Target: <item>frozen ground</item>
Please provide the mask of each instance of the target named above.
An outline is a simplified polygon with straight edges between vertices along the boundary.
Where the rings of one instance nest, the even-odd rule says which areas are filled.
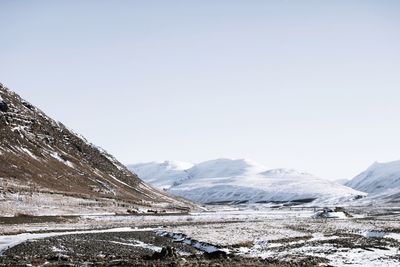
[[[291,260],[308,255],[321,257],[329,260],[332,266],[399,266],[400,262],[400,211],[393,210],[385,212],[372,210],[366,212],[362,210],[353,210],[355,217],[343,219],[312,219],[313,209],[269,210],[260,211],[232,211],[216,212],[214,216],[238,222],[227,223],[223,221],[205,225],[182,225],[168,227],[168,231],[183,234],[191,238],[228,248],[234,253],[250,257],[258,257],[285,260]],[[198,216],[213,216],[210,214]]]
[[[125,232],[142,231],[148,231],[155,230],[150,228],[141,229],[126,227],[124,228],[114,228],[102,230],[93,230],[71,231],[67,231],[40,233],[25,233],[10,235],[4,235],[0,236],[0,255],[6,250],[17,245],[30,240],[35,240],[42,239],[50,237],[68,235],[86,234],[101,233]]]
[[[135,213],[146,213],[150,206],[147,206],[105,198],[98,198],[92,199],[69,196],[63,193],[45,192],[31,192],[25,189],[20,191],[10,192],[1,191],[1,177],[0,180],[0,217],[10,217],[19,215],[38,216],[56,216],[92,214],[108,214],[112,215],[119,214],[127,214],[128,210]],[[182,210],[176,210],[174,206],[164,203],[151,203],[151,209],[154,210],[169,212],[182,212]]]
[[[346,217],[322,219],[313,218],[314,208],[302,207],[269,208],[265,206],[239,207],[229,207],[216,206],[207,207],[209,211],[184,215],[136,215],[126,216],[104,215],[89,215],[76,217],[63,223],[57,222],[42,222],[35,224],[3,224],[0,230],[9,236],[0,236],[0,248],[7,247],[15,241],[21,242],[21,236],[25,240],[27,236],[20,233],[28,232],[49,231],[48,236],[66,234],[53,232],[70,230],[79,231],[98,229],[109,229],[117,227],[150,228],[157,232],[183,243],[195,245],[205,251],[223,250],[233,254],[251,258],[260,257],[266,260],[292,263],[310,257],[325,259],[324,264],[329,264],[333,266],[400,266],[400,208],[361,208],[351,207],[346,210],[354,217]],[[149,244],[157,248],[160,244]]]

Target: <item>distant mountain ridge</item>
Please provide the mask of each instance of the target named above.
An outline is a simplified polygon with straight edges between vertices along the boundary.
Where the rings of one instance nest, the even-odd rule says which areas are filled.
[[[0,198],[6,199],[5,194],[16,194],[25,190],[37,192],[59,193],[89,199],[99,198],[123,201],[147,206],[160,205],[166,206],[171,205],[183,206],[187,204],[153,188],[142,181],[112,156],[102,149],[93,145],[84,138],[66,127],[62,124],[50,118],[40,110],[1,84],[0,85]]]
[[[178,183],[189,178],[189,173],[186,171],[195,165],[193,164],[184,162],[174,161],[165,161],[163,162],[157,162],[141,163],[127,166],[128,168],[139,176],[142,177],[146,177],[147,181],[146,182],[161,190],[165,190]],[[135,170],[139,171],[139,173],[136,173]]]
[[[290,169],[270,169],[256,162],[245,159],[217,159],[196,164],[186,163],[180,163],[180,166],[187,166],[191,168],[176,168],[170,165],[170,161],[145,163],[128,165],[129,169],[136,173],[143,179],[156,187],[166,190],[171,193],[201,203],[242,203],[247,202],[251,203],[299,201],[309,202],[314,200],[325,201],[345,201],[367,195],[366,194],[336,183],[318,178],[310,174]]]
[[[374,162],[371,166],[348,182],[345,185],[355,189],[363,191],[369,193],[369,197],[375,199],[380,198],[389,201],[400,201],[400,160],[390,162],[382,163]]]

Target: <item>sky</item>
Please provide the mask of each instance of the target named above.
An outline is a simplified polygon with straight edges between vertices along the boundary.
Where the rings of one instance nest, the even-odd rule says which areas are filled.
[[[0,0],[0,81],[48,114],[107,150],[123,163],[171,160],[198,162],[218,158],[249,158],[272,168],[283,167],[304,170],[326,179],[352,178],[373,163],[400,159],[400,1],[375,0],[301,1],[296,0],[256,1],[216,0],[168,1],[40,1]]]

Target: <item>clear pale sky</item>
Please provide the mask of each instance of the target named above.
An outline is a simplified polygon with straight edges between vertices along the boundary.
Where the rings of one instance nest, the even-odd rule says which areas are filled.
[[[297,0],[263,1],[214,1],[34,1],[0,0],[0,81],[52,116],[107,150],[124,163],[130,163],[169,159],[196,162],[222,157],[235,158],[249,158],[271,167],[289,167],[307,171],[328,179],[350,178],[362,171],[375,161],[400,160],[400,1],[350,1],[301,1]]]

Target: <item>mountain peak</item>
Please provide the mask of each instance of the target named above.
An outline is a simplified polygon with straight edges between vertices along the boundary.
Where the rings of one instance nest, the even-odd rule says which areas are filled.
[[[363,172],[358,175],[351,180],[344,184],[355,189],[370,193],[370,196],[373,197],[378,194],[388,194],[387,199],[391,199],[393,195],[393,197],[398,199],[400,195],[400,160],[395,161],[381,163],[375,162]]]
[[[161,163],[161,165],[165,166],[167,169],[176,170],[185,170],[190,168],[193,167],[194,164],[192,163],[180,161],[166,160]]]
[[[251,160],[245,159],[237,159],[219,158],[221,159],[216,159],[202,162],[195,165],[188,171],[193,177],[200,178],[210,178],[227,177],[244,175],[247,173],[258,173],[267,169],[266,167]]]

